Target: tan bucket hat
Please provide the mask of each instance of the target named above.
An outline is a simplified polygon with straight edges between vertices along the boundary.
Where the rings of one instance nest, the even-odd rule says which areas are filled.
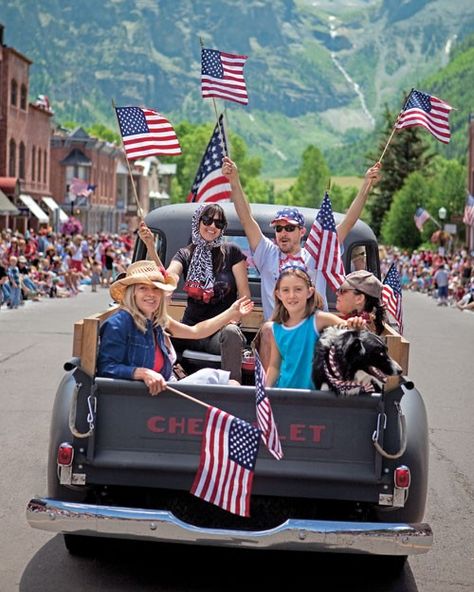
[[[145,284],[152,285],[164,291],[172,292],[176,287],[175,279],[168,274],[163,268],[159,268],[155,262],[147,260],[140,260],[130,265],[127,269],[125,277],[114,282],[110,287],[110,293],[112,298],[118,303],[122,303],[127,286],[137,284]]]
[[[343,289],[354,289],[367,295],[375,298],[380,299],[383,286],[379,279],[375,275],[368,271],[364,270],[359,270],[348,274],[340,288]]]

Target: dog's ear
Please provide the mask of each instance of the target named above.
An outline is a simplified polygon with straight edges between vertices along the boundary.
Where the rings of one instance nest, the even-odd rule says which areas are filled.
[[[352,336],[347,345],[346,356],[350,358],[356,356],[363,356],[366,352],[365,348],[362,341],[358,335]]]

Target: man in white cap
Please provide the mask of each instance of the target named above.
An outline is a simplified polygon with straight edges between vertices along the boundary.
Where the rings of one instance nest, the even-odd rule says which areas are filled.
[[[247,237],[253,256],[255,264],[261,276],[261,293],[264,319],[268,320],[271,316],[274,306],[274,288],[282,266],[290,264],[299,265],[306,268],[318,293],[323,297],[327,310],[326,293],[326,280],[320,271],[316,270],[314,260],[305,249],[301,247],[301,242],[306,232],[304,218],[297,208],[287,207],[278,211],[271,223],[275,231],[275,242],[266,237],[253,217],[250,206],[241,185],[237,168],[234,162],[228,157],[224,157],[223,162],[222,172],[229,180],[232,190],[232,200]],[[381,164],[377,163],[366,172],[364,182],[342,221],[336,228],[339,241],[342,244],[350,230],[359,218],[373,183],[377,180]]]

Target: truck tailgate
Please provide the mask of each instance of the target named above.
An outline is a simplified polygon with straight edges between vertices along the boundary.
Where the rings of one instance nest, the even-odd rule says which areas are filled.
[[[255,472],[254,494],[320,497],[348,499],[346,488],[350,482],[351,499],[375,501],[378,495],[376,486],[380,481],[381,463],[374,450],[372,439],[379,413],[383,412],[383,402],[379,396],[366,396],[341,399],[329,392],[272,389],[269,393],[285,456],[281,461],[275,460],[261,444]],[[198,466],[206,408],[168,392],[152,398],[141,383],[125,381],[98,379],[96,428],[87,449],[87,482],[157,487],[189,490]],[[256,424],[254,387],[234,387],[182,385],[183,392]]]

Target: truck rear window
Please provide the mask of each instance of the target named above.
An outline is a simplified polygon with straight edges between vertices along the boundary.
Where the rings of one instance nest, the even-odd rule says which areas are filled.
[[[247,260],[247,271],[249,279],[259,279],[260,275],[254,263],[252,255],[248,241],[246,236],[236,235],[224,235],[224,241],[228,243],[232,242],[238,246],[243,252],[246,256]]]

